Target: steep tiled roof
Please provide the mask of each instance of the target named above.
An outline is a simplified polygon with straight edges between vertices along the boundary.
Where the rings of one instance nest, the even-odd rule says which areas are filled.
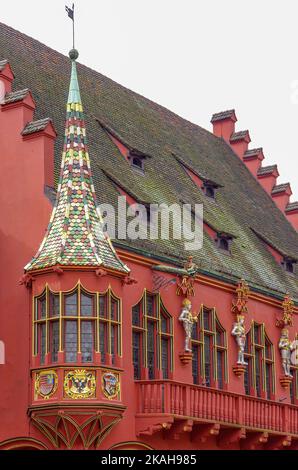
[[[298,251],[298,235],[271,198],[239,158],[224,141],[201,127],[183,119],[165,108],[127,89],[88,67],[78,64],[82,97],[86,112],[86,122],[95,188],[98,202],[116,204],[119,193],[102,169],[111,172],[125,187],[132,188],[139,200],[154,200],[168,204],[177,203],[182,199],[189,203],[204,204],[204,219],[220,231],[236,234],[231,249],[231,255],[227,256],[217,250],[213,240],[206,234],[202,250],[192,252],[186,251],[182,240],[117,240],[117,245],[160,259],[164,263],[170,260],[181,267],[188,255],[193,254],[194,260],[201,268],[203,272],[233,280],[244,276],[252,286],[275,292],[290,292],[298,299],[298,282],[296,276],[289,276],[275,261],[262,242],[250,228],[255,229],[277,246],[280,251],[295,259]],[[36,103],[36,120],[50,115],[58,134],[56,145],[56,182],[58,179],[64,132],[64,106],[68,84],[69,59],[44,45],[0,23],[0,58],[8,59],[15,75],[14,89],[30,88]],[[153,157],[147,160],[144,177],[137,175],[93,116],[101,116],[133,147]],[[182,157],[196,172],[224,186],[217,192],[216,203],[210,200],[199,190],[171,152]]]
[[[4,104],[10,104],[16,102],[21,101],[28,95],[29,91],[29,89],[23,89],[21,90],[20,90],[8,93],[5,95]]]
[[[271,174],[278,171],[277,169],[277,165],[269,165],[271,166],[267,166],[259,168],[257,175],[259,176]]]
[[[46,118],[31,122],[30,122],[26,125],[22,133],[22,135],[27,135],[44,130],[51,121],[51,119],[49,118]]]
[[[77,75],[76,62],[72,59],[72,69],[67,106],[67,112],[61,168],[56,201],[46,234],[37,253],[25,269],[27,271],[59,265],[74,266],[102,266],[128,273],[129,269],[120,261],[110,241],[103,232],[103,222],[100,214],[96,207],[95,189],[92,180],[90,162],[86,139],[86,131]],[[46,127],[50,120],[41,120],[28,124],[26,133],[29,133]]]

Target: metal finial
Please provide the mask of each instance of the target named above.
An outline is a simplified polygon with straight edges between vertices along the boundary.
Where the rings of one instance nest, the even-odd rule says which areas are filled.
[[[76,61],[77,60],[79,56],[79,52],[75,49],[71,49],[69,52],[69,56],[72,61]]]

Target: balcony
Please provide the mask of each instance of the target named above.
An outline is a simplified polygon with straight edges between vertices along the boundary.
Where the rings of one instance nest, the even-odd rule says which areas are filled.
[[[284,448],[298,449],[298,407],[290,405],[195,385],[191,385],[170,381],[155,380],[157,381],[140,381],[136,382],[138,401],[138,407],[136,417],[136,427],[138,435],[150,436],[157,432],[163,431],[165,438],[174,439],[179,439],[182,433],[188,432],[191,441],[204,442],[209,438],[215,438],[218,446],[223,447],[237,443],[242,448],[250,449],[261,448],[273,449]]]

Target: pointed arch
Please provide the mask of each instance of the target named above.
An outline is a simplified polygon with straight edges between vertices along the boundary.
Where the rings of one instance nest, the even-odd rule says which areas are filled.
[[[194,325],[192,333],[192,343],[193,357],[192,364],[193,380],[195,384],[200,384],[212,387],[216,387],[221,389],[225,388],[228,381],[227,352],[227,336],[225,330],[220,322],[215,308],[209,308],[202,304],[200,310],[198,318],[198,322]]]
[[[244,376],[244,386],[246,394],[269,399],[273,399],[275,394],[276,385],[275,380],[275,365],[274,346],[266,332],[264,323],[258,323],[253,320],[250,329],[246,335],[245,359],[248,364]]]
[[[144,289],[142,297],[132,308],[132,350],[134,370],[134,378],[137,380],[143,378],[155,379],[158,378],[169,378],[173,370],[173,320],[171,315],[164,306],[160,293],[153,293],[146,289]]]

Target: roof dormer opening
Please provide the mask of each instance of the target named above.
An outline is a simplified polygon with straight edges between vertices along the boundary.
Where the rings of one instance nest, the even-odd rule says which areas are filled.
[[[216,186],[213,184],[208,182],[204,182],[204,183],[202,188],[205,195],[206,196],[212,199],[215,199],[216,193]]]
[[[130,163],[131,167],[131,168],[135,170],[141,174],[144,174],[144,165],[145,155],[134,150],[132,150],[129,152],[128,159]]]
[[[295,266],[296,260],[290,258],[286,258],[286,256],[281,263],[282,266],[286,272],[291,274],[295,274]]]
[[[230,253],[232,240],[232,237],[228,235],[218,234],[215,240],[217,248],[224,252],[229,253]]]
[[[144,164],[141,158],[137,157],[133,157],[131,160],[131,163],[132,167],[136,167],[138,169],[142,171],[144,171]]]

